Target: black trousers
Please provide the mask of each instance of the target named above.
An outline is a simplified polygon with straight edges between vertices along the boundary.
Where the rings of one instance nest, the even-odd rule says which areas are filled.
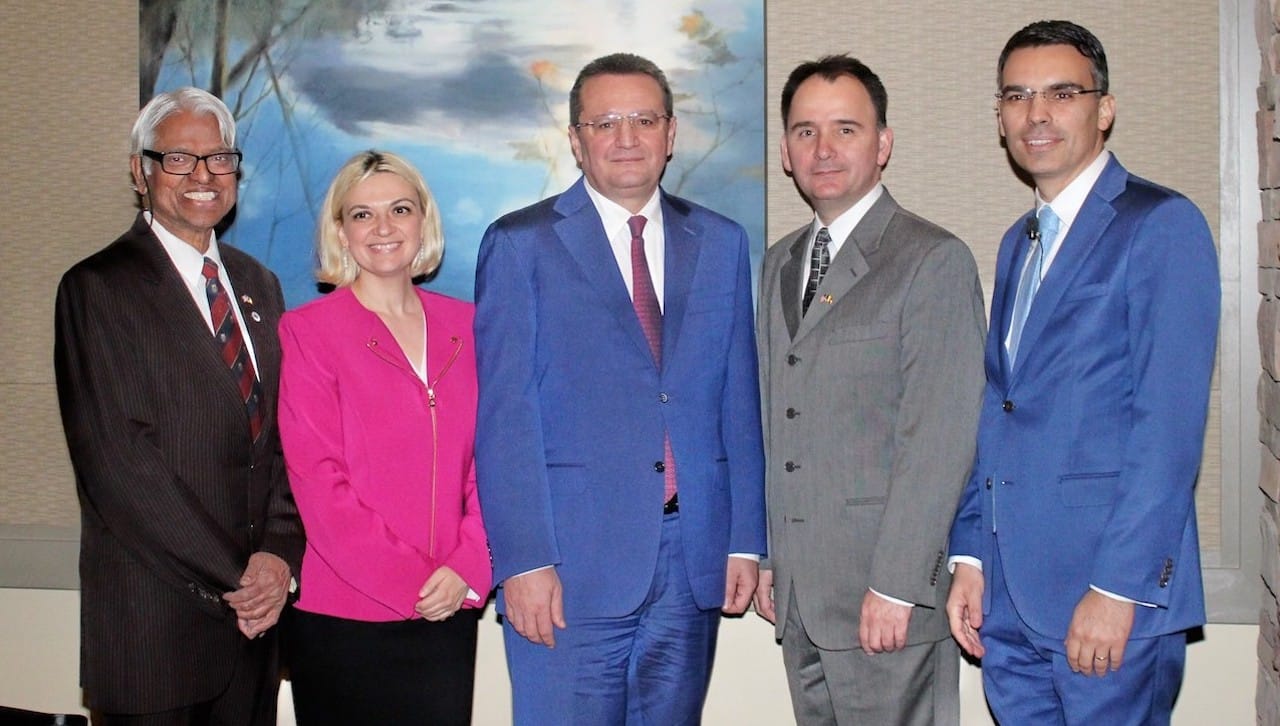
[[[446,621],[436,623],[418,619],[388,622],[364,622],[315,614],[294,608],[289,615],[288,656],[296,718],[299,726],[314,726],[387,723],[439,726],[466,726],[471,720],[479,610],[462,610]]]

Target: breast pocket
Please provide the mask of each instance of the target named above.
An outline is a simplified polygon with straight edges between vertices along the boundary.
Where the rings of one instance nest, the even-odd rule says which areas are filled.
[[[888,338],[894,334],[894,327],[886,323],[873,323],[869,324],[862,324],[848,325],[831,330],[825,339],[830,344],[837,344],[867,342]]]
[[[1065,507],[1071,508],[1110,505],[1116,499],[1119,483],[1119,472],[1105,472],[1103,473],[1088,473],[1069,475],[1060,478],[1060,496]]]
[[[1081,285],[1068,290],[1064,295],[1063,302],[1066,303],[1086,300],[1102,296],[1107,293],[1109,286],[1105,283],[1100,282]]]

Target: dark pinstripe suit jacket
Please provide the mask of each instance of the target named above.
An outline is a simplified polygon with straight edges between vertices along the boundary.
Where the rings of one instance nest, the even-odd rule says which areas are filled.
[[[246,254],[226,245],[219,248],[225,269],[231,279],[255,349],[265,401],[264,434],[253,444],[239,390],[180,277],[141,214],[131,229],[106,248],[75,265],[63,276],[57,295],[55,360],[60,407],[82,508],[81,560],[81,679],[90,707],[109,712],[154,712],[212,699],[227,686],[238,650],[247,644],[221,594],[234,590],[252,552],[263,550],[279,555],[298,573],[303,543],[302,528],[288,487],[275,424],[280,350],[275,332],[284,301],[276,277]]]

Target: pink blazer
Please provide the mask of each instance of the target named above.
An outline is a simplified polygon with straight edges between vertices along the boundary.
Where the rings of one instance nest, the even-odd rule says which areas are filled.
[[[306,532],[299,609],[365,622],[414,618],[418,590],[437,567],[445,564],[459,574],[480,599],[468,599],[463,607],[482,607],[491,587],[492,571],[476,490],[474,448],[477,391],[471,304],[418,289],[427,320],[427,385],[422,382],[380,318],[362,306],[349,288],[343,288],[283,315],[279,328],[283,354],[280,389],[279,426],[291,485]]]

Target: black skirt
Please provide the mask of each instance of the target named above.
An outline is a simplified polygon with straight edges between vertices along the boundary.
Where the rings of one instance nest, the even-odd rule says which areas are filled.
[[[444,622],[431,622],[416,618],[408,621],[368,622],[332,617],[291,608],[288,620],[288,660],[298,726],[349,726],[353,724],[419,724],[434,726],[465,726],[471,722],[479,610],[463,609]]]

